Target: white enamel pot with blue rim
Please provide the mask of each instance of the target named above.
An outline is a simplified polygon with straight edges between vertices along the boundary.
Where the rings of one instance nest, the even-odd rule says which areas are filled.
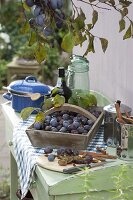
[[[44,96],[46,96],[50,95],[51,91],[50,87],[40,82],[33,76],[29,76],[24,79],[25,80],[21,80],[13,81],[8,87],[4,87],[8,90],[8,92],[3,94],[3,97],[8,100],[11,101],[12,108],[17,112],[21,112],[22,109],[28,107],[42,108],[41,107],[41,105],[44,101]],[[37,98],[32,98],[34,94],[34,96],[39,95]]]

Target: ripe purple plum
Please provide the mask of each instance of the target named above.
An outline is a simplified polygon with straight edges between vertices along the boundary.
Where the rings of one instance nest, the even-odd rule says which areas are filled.
[[[35,122],[34,124],[34,128],[37,130],[41,130],[42,128],[42,123],[40,122]]]
[[[57,0],[57,8],[60,9],[63,7],[63,0]]]
[[[32,7],[34,5],[34,1],[32,0],[26,0],[25,2],[27,6]]]
[[[42,27],[43,27],[45,22],[46,18],[44,14],[40,14],[42,15],[39,15],[35,18],[36,24]]]
[[[54,32],[52,28],[50,27],[45,27],[43,30],[44,35],[47,37],[53,35],[53,31]]]
[[[34,10],[33,11],[33,15],[36,17],[39,15],[43,14],[42,8],[39,6],[35,6]]]
[[[48,146],[44,149],[44,153],[48,154],[53,152],[53,148],[51,146]]]
[[[66,113],[65,114],[64,113],[62,117],[64,120],[68,120],[69,119],[69,115]]]
[[[52,126],[51,128],[51,126],[46,126],[45,129],[45,131],[51,131]]]
[[[50,0],[49,3],[50,3],[50,7],[54,10],[58,8],[57,4],[58,0]]]
[[[74,120],[73,125],[76,130],[80,125],[81,124],[77,121],[75,121]]]
[[[48,156],[48,160],[51,162],[53,162],[55,159],[55,155],[53,154],[49,154]]]
[[[66,132],[68,130],[64,127],[63,127],[58,131],[61,132]]]
[[[79,134],[85,133],[84,132],[84,128],[82,127],[78,127],[77,130]]]
[[[57,119],[53,118],[52,118],[50,122],[50,125],[53,127],[57,127],[58,125]]]
[[[69,124],[69,122],[67,121],[63,121],[63,127],[68,128]]]

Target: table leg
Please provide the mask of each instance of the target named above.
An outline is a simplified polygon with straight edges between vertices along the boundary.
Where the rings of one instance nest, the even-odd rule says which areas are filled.
[[[10,173],[11,171],[10,177],[11,175],[10,180],[10,200],[17,200],[18,198],[16,196],[16,192],[18,188],[18,179],[17,166],[16,162],[11,152],[10,153]]]

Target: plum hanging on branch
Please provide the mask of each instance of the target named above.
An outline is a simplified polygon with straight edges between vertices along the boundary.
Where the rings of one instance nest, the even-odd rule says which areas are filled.
[[[99,10],[101,9],[109,11],[113,9],[120,14],[119,27],[119,32],[125,31],[123,37],[123,39],[131,38],[133,34],[133,22],[128,16],[128,8],[132,2],[127,0],[79,0],[75,1],[71,0],[22,0],[23,12],[24,20],[24,25],[21,32],[25,33],[30,32],[29,45],[35,45],[35,57],[40,64],[44,59],[47,59],[47,55],[50,47],[58,46],[60,50],[66,52],[71,53],[74,46],[80,45],[82,48],[82,44],[86,41],[88,41],[88,45],[86,50],[84,56],[91,52],[95,52],[94,42],[95,38],[98,38],[101,44],[103,52],[105,52],[108,46],[108,40],[99,36],[93,35],[92,31],[95,25],[98,20]],[[76,6],[76,2],[80,2],[81,4],[85,4],[91,8],[92,8],[92,18],[90,22],[86,24],[86,16],[81,7]],[[127,21],[129,23],[127,30],[125,30]],[[71,5],[71,9],[68,9],[68,5]]]

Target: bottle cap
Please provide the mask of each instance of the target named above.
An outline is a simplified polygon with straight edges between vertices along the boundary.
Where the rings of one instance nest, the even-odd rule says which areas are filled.
[[[120,107],[121,102],[122,101],[118,100],[115,102],[119,104]]]
[[[65,77],[65,71],[64,67],[60,67],[58,68],[59,76],[60,77]]]

